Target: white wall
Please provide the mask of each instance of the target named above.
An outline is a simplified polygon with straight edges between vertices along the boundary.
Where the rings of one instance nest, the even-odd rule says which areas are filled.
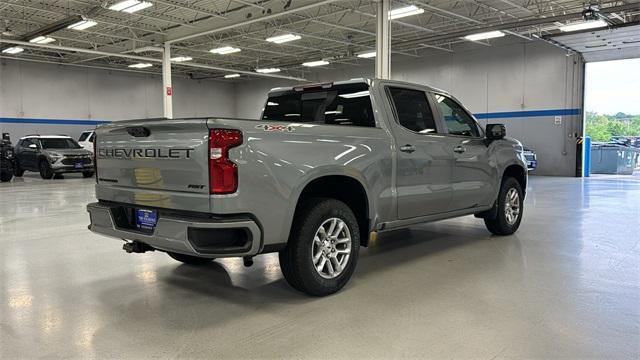
[[[532,42],[523,40],[492,47],[477,47],[452,53],[443,53],[416,59],[397,56],[392,61],[392,79],[425,84],[448,91],[458,98],[475,114],[545,110],[574,109],[582,107],[583,63],[578,55],[567,56],[563,50],[542,42]],[[508,135],[518,139],[538,153],[540,164],[535,174],[573,176],[575,172],[575,134],[582,134],[582,115],[561,116],[557,125],[555,116],[535,116],[481,119],[482,124],[490,123],[506,123]],[[236,116],[254,118],[258,116],[264,104],[264,95],[271,87],[292,85],[292,82],[262,80],[236,84]],[[361,67],[343,66],[310,74],[307,78],[313,81],[330,81],[373,76],[374,64],[372,59]]]
[[[159,76],[128,72],[112,71],[16,61],[1,61],[0,66],[0,118],[80,120],[117,120],[139,118],[162,117],[162,82]],[[205,80],[192,80],[179,78],[173,80],[174,94],[174,117],[193,117],[213,115],[232,117],[235,112],[234,83]],[[28,133],[64,133],[76,137],[82,130],[93,127],[89,125],[30,124],[0,123],[1,132],[10,132],[14,140]]]
[[[512,42],[490,47],[473,46],[453,53],[439,53],[419,58],[395,57],[392,62],[392,78],[426,84],[447,90],[457,97],[474,113],[516,112],[536,110],[573,109],[582,107],[583,64],[579,56],[567,56],[563,50],[542,42],[508,40]],[[0,117],[91,120],[111,120],[158,117],[162,116],[161,77],[142,74],[49,65],[24,62],[0,61]],[[175,117],[214,116],[258,118],[269,89],[278,86],[291,86],[294,82],[275,79],[242,78],[234,83],[229,82],[174,79],[174,113]],[[482,124],[500,122],[506,124],[509,136],[515,137],[538,153],[540,164],[535,174],[573,176],[575,171],[575,134],[582,134],[582,115],[561,116],[559,124],[554,116],[516,117],[481,120]],[[359,66],[341,66],[312,72],[306,77],[311,81],[331,81],[373,76],[374,60],[361,60]],[[74,136],[91,125],[76,125],[10,124],[0,122],[0,131],[9,131],[14,139],[28,133],[65,133]]]

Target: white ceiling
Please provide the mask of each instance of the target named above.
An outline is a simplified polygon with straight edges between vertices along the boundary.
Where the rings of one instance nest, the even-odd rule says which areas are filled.
[[[277,67],[282,69],[281,75],[303,77],[308,69],[300,65],[304,62],[326,59],[332,63],[357,65],[373,60],[356,58],[357,53],[373,50],[375,46],[376,3],[372,0],[149,0],[154,6],[132,14],[109,10],[116,0],[0,0],[0,40],[24,41],[27,34],[74,15],[81,15],[97,22],[95,26],[81,32],[64,28],[48,35],[55,38],[54,49],[22,45],[26,51],[16,55],[0,54],[0,58],[4,58],[153,73],[160,73],[160,53],[149,49],[172,41],[172,56],[188,56],[193,58],[190,64],[173,64],[174,74],[178,76],[205,77],[221,77],[233,70],[252,72],[258,67]],[[525,41],[538,41],[530,35],[552,35],[558,32],[558,24],[580,21],[585,0],[393,0],[391,9],[411,5],[424,9],[424,13],[392,21],[392,50],[397,56],[415,57],[436,52],[455,52],[464,35],[492,30],[504,30],[508,37],[516,37]],[[612,24],[622,24],[640,20],[640,0],[616,1],[597,1]],[[137,59],[114,56],[109,54],[123,54],[155,59],[153,67],[135,70],[128,68]],[[267,37],[285,33],[300,34],[301,40],[280,44],[265,42]],[[227,55],[213,55],[208,50],[223,46],[240,47],[240,52]],[[475,45],[492,47],[493,39]],[[73,49],[91,50],[98,53],[88,54]],[[15,45],[0,42],[0,48]],[[607,9],[618,9],[610,14]]]

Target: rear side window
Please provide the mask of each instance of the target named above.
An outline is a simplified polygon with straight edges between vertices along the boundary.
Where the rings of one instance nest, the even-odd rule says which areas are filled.
[[[480,131],[475,121],[459,104],[449,97],[439,94],[435,94],[435,98],[443,117],[449,133],[454,135],[474,137],[480,137]]]
[[[368,86],[367,84],[334,85],[330,89],[297,91],[293,90],[269,96],[263,112],[262,120],[339,125],[370,127],[375,127],[375,123]]]
[[[397,118],[400,125],[412,131],[420,133],[437,133],[434,117],[426,96],[425,92],[417,90],[393,87],[389,87],[388,90],[393,103]]]

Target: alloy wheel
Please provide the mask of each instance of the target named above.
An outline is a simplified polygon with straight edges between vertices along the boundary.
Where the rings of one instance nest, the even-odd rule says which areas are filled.
[[[311,252],[312,259],[316,272],[322,277],[326,279],[332,279],[340,275],[347,266],[350,258],[352,240],[350,231],[346,223],[341,219],[333,217],[323,222],[317,230],[313,240]]]

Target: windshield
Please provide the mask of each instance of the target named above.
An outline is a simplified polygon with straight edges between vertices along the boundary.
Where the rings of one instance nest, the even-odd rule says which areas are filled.
[[[73,139],[69,138],[40,138],[40,142],[44,150],[45,149],[79,149],[82,147],[76,143]]]
[[[92,132],[83,132],[80,137],[78,141],[81,142],[85,141],[91,133]]]

